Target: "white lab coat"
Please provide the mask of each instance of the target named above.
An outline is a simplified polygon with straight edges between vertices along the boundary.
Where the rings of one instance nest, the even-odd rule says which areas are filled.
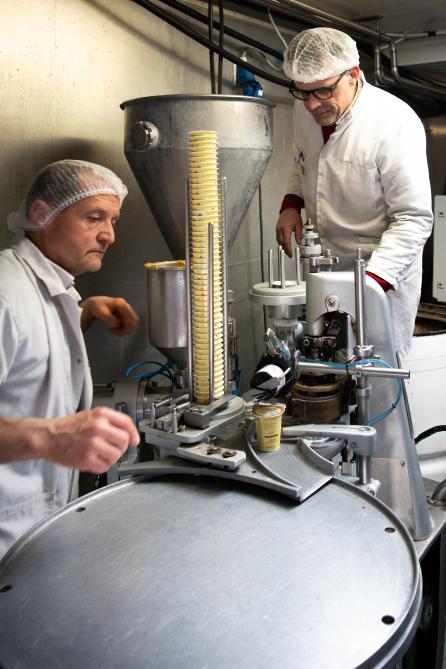
[[[408,105],[394,96],[369,84],[363,78],[363,86],[355,102],[338,123],[335,131],[324,146],[321,129],[301,101],[296,101],[294,110],[295,160],[286,191],[304,198],[306,214],[317,226],[322,245],[341,259],[337,270],[352,270],[358,245],[368,260],[367,270],[388,281],[396,290],[387,292],[393,317],[397,346],[401,355],[406,355],[410,346],[421,288],[422,268],[422,248],[432,229],[431,193],[427,163],[425,133],[421,121]]]
[[[70,414],[90,406],[92,397],[92,386],[85,346],[80,327],[79,295],[73,288],[73,276],[47,259],[31,241],[19,235],[9,248],[0,251],[0,415],[12,417],[37,417],[50,418]],[[77,482],[77,475],[72,470],[43,460],[29,460],[21,462],[0,465],[0,556],[28,529],[47,515],[69,501]]]

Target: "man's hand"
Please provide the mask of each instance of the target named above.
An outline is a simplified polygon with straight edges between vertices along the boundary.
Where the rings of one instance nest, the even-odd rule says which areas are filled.
[[[134,424],[129,416],[105,407],[98,407],[94,409],[63,417],[43,421],[44,429],[40,457],[64,466],[99,474],[105,473],[113,463],[119,460],[129,445],[136,446],[140,442],[139,434]]]
[[[79,304],[83,309],[81,317],[81,328],[84,332],[96,319],[104,321],[112,334],[122,336],[131,333],[137,324],[139,319],[132,307],[122,298],[118,298],[103,296],[94,296],[86,299]]]
[[[293,231],[297,245],[301,243],[302,225],[302,220],[299,212],[293,208],[289,208],[282,211],[276,225],[276,236],[278,244],[281,245],[285,252],[290,257],[292,257],[292,252],[291,239]]]

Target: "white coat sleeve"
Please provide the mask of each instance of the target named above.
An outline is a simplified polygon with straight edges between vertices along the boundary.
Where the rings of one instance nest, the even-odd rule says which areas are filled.
[[[377,164],[383,189],[389,223],[366,268],[389,282],[395,288],[410,266],[422,251],[424,244],[431,232],[433,219],[431,205],[431,193],[426,154],[426,141],[424,129],[421,122],[410,109],[408,113],[400,116],[397,123],[390,124],[380,147]]]
[[[1,392],[1,385],[7,378],[14,361],[18,347],[19,341],[18,331],[10,310],[4,299],[0,295],[0,394]]]

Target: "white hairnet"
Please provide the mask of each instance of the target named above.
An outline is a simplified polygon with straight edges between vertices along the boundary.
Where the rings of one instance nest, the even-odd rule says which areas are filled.
[[[331,28],[320,27],[302,31],[294,37],[285,51],[283,68],[287,77],[294,81],[306,84],[323,80],[337,75],[359,64],[359,56],[355,41],[345,33]]]
[[[33,183],[18,210],[8,215],[7,220],[8,228],[13,231],[35,229],[41,229],[53,221],[57,215],[73,204],[85,198],[96,195],[115,195],[121,204],[128,192],[126,186],[114,172],[103,166],[85,161],[68,159],[52,163],[43,168],[36,176]],[[31,222],[29,215],[31,205],[37,200],[42,200],[46,205],[38,214],[34,214]]]

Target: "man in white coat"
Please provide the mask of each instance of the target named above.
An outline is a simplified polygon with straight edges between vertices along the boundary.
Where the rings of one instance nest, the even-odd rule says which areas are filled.
[[[359,56],[355,42],[345,33],[329,28],[314,28],[302,32],[294,37],[284,54],[284,71],[291,80],[290,91],[296,99],[294,111],[294,164],[291,172],[276,229],[277,241],[290,256],[292,234],[299,244],[302,230],[301,209],[305,208],[306,214],[316,226],[323,246],[341,259],[337,270],[352,270],[357,247],[361,247],[367,261],[367,274],[377,281],[388,294],[399,353],[404,357],[409,350],[421,288],[422,268],[422,249],[432,229],[431,193],[427,163],[425,133],[421,121],[408,105],[394,96],[367,83],[359,66]]]
[[[137,318],[130,306],[121,298],[93,297],[79,306],[80,297],[74,287],[74,278],[85,271],[98,271],[108,246],[115,240],[114,226],[127,190],[119,178],[107,168],[83,161],[65,160],[46,166],[37,176],[20,210],[8,216],[8,226],[17,233],[10,246],[0,252],[0,499],[0,556],[31,526],[67,502],[76,494],[77,470],[102,473],[118,460],[128,447],[139,442],[138,432],[129,417],[106,408],[90,409],[93,386],[80,324],[87,326],[95,318],[103,319],[116,334],[125,334],[134,327]]]

